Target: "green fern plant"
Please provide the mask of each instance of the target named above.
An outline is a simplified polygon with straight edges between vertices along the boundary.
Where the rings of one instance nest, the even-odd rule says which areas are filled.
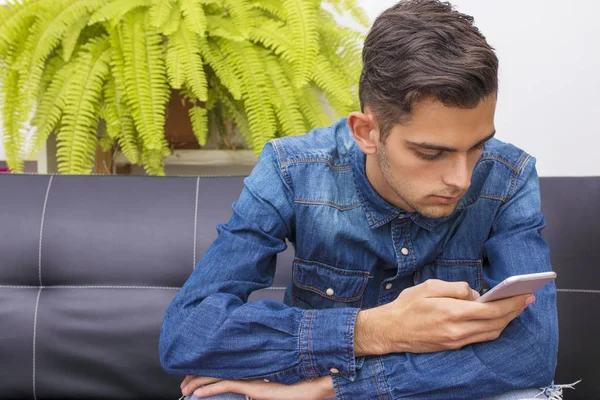
[[[56,134],[58,167],[60,173],[88,173],[92,171],[97,145],[108,151],[115,143],[132,163],[143,165],[149,174],[163,175],[163,158],[171,153],[164,132],[167,106],[173,88],[192,104],[189,114],[194,133],[200,145],[205,145],[210,120],[222,126],[236,125],[251,149],[258,154],[268,140],[280,136],[301,134],[313,128],[330,123],[332,117],[344,115],[358,107],[357,84],[361,68],[360,53],[361,33],[338,24],[330,10],[349,15],[366,28],[368,20],[354,0],[13,0],[0,9],[0,100],[3,123],[3,139],[10,170],[23,171],[24,158],[36,154],[51,134]],[[23,128],[28,125],[34,128],[29,133]]]

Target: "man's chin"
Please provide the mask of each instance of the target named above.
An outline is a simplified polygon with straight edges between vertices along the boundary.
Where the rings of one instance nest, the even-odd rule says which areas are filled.
[[[417,212],[427,218],[433,219],[437,219],[447,217],[453,213],[456,208],[457,204],[451,204],[453,205],[443,206],[439,205],[433,206],[427,206],[416,208]]]

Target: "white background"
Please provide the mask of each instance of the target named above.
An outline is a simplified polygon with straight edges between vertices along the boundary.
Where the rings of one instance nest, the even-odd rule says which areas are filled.
[[[597,155],[600,145],[600,100],[600,25],[597,20],[600,13],[600,0],[453,0],[453,4],[461,11],[474,16],[476,24],[496,50],[500,60],[500,90],[496,121],[497,135],[499,139],[513,143],[534,155],[538,160],[538,172],[544,176],[600,176],[600,163]],[[396,0],[358,0],[359,4],[366,10],[372,20],[385,9],[395,4]],[[4,158],[0,143],[0,159]]]

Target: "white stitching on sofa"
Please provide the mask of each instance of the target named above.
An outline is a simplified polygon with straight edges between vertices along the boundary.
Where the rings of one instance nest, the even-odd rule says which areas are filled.
[[[65,289],[146,289],[169,290],[179,290],[181,287],[171,287],[149,286],[133,286],[105,285],[64,285],[42,286],[14,285],[0,285],[0,289]]]
[[[200,178],[198,177],[196,181],[195,207],[194,218],[194,237],[193,258],[193,266],[192,270],[194,270],[196,266],[196,254],[197,232],[197,220],[198,206],[199,188]]]
[[[37,400],[36,393],[36,371],[35,367],[36,357],[36,337],[37,317],[39,302],[41,292],[43,287],[39,287],[39,290],[37,296],[34,315],[33,339],[33,361],[32,374],[33,396],[34,400]]]
[[[557,289],[557,292],[561,292],[578,293],[585,293],[596,294],[600,294],[600,290],[594,290],[576,289]]]
[[[47,204],[48,197],[50,189],[54,176],[51,176],[48,182],[47,190],[46,191],[42,214],[41,218],[40,233],[39,239],[38,256],[38,265],[39,285],[42,286],[41,265],[41,256],[42,242],[43,230],[45,215]]]
[[[149,286],[135,286],[103,285],[62,285],[44,286],[22,285],[0,285],[0,289],[51,289],[55,288],[64,289],[70,289],[74,288],[79,289],[142,289],[175,290],[179,290],[181,287],[171,287]],[[287,287],[269,287],[261,290],[285,290]]]

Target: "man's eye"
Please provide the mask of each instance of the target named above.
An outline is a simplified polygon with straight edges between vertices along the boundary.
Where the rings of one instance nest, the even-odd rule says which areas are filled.
[[[444,153],[443,151],[433,154],[428,154],[417,151],[415,151],[415,154],[420,158],[429,161],[433,161],[441,157]]]

